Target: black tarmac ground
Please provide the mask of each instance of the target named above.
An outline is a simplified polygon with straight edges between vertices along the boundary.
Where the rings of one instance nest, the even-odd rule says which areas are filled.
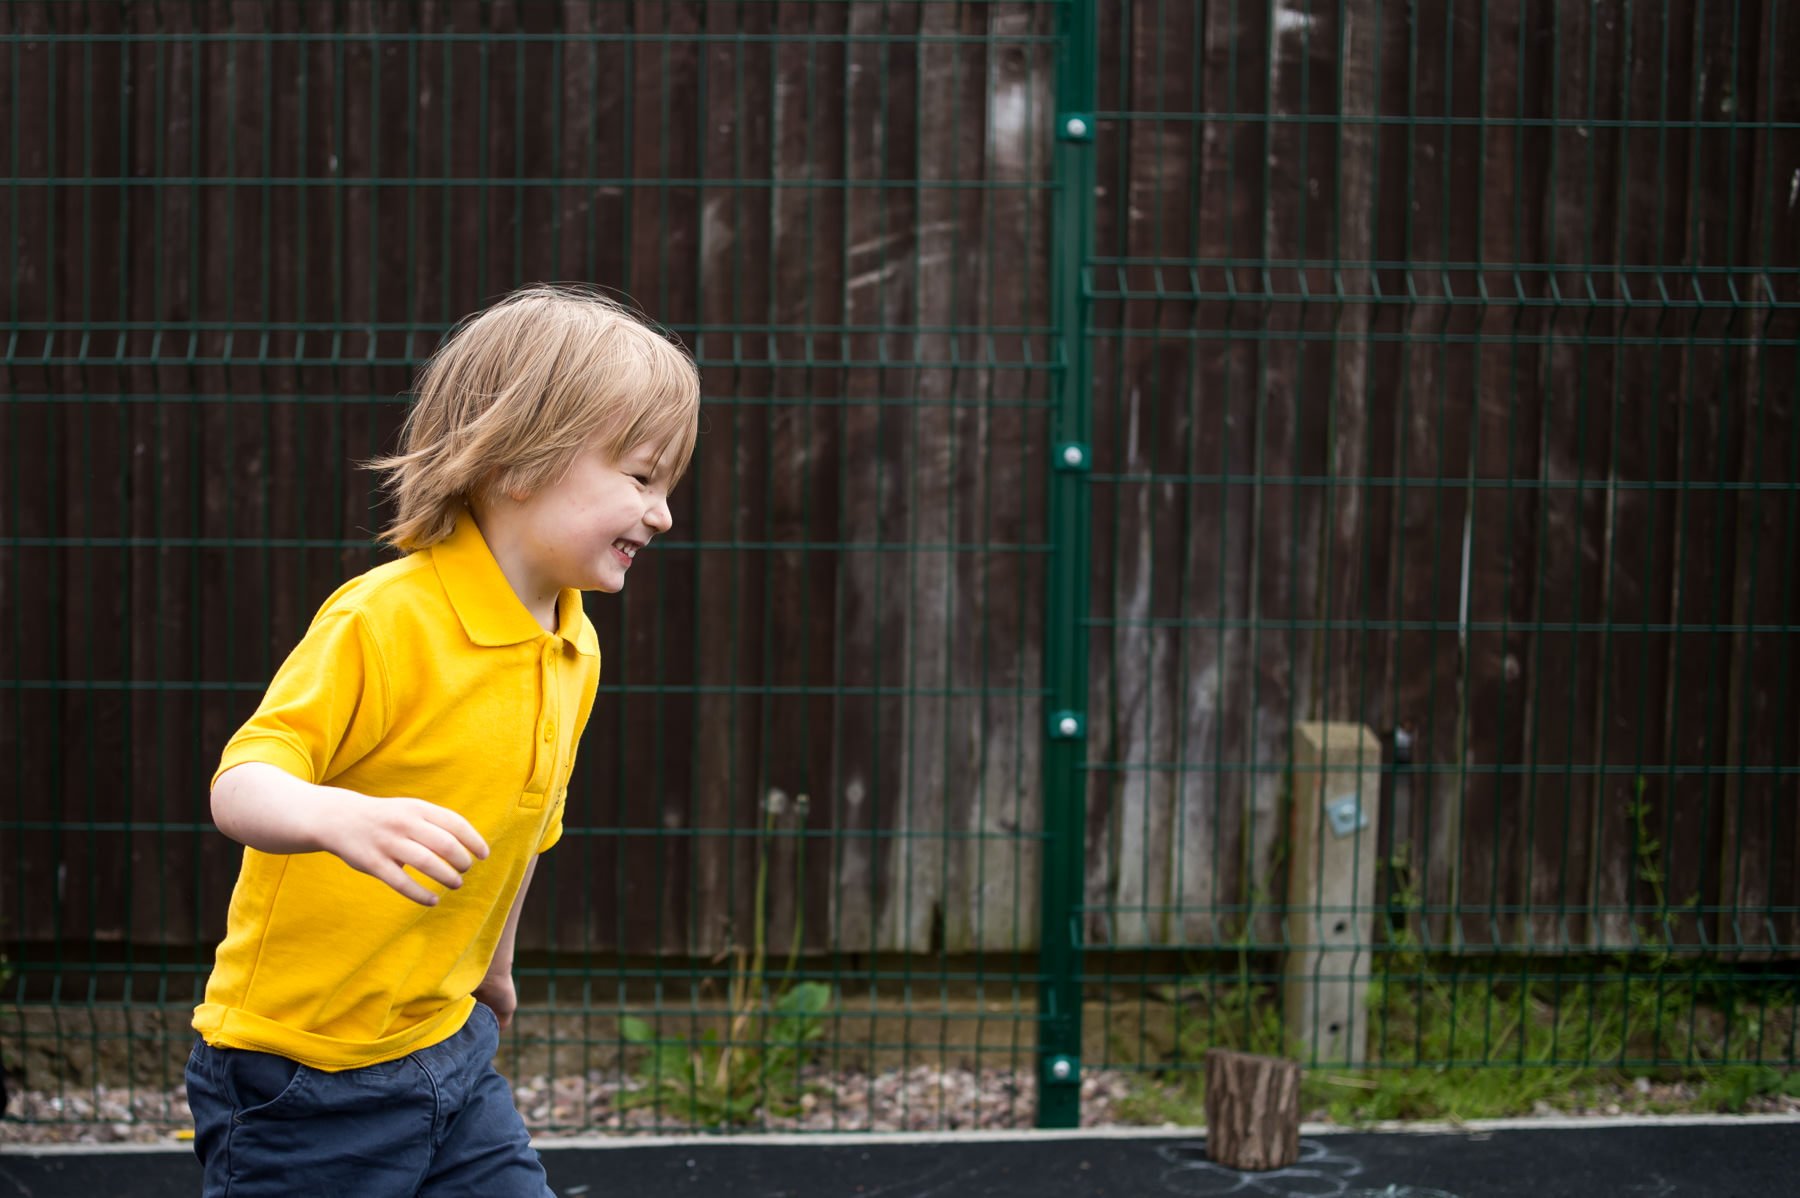
[[[838,1141],[816,1136],[802,1143],[732,1140],[639,1144],[541,1145],[552,1188],[561,1197],[726,1195],[738,1198],[1042,1198],[1242,1195],[1248,1198],[1580,1198],[1669,1195],[1733,1198],[1800,1197],[1800,1121],[1744,1120],[1484,1130],[1331,1133],[1304,1137],[1300,1162],[1287,1169],[1253,1175],[1229,1170],[1208,1161],[1203,1134],[1127,1138],[1082,1135]],[[191,1197],[199,1192],[199,1169],[189,1154],[165,1151],[35,1152],[27,1147],[0,1145],[0,1198]],[[302,1178],[293,1194],[307,1194]]]

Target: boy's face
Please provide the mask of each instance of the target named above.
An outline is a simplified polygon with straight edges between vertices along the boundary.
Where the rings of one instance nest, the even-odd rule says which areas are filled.
[[[562,480],[517,502],[507,522],[533,581],[553,591],[566,588],[620,592],[635,555],[673,524],[667,500],[672,480],[658,460],[664,457],[658,445],[642,444],[615,459],[595,445],[581,451]]]

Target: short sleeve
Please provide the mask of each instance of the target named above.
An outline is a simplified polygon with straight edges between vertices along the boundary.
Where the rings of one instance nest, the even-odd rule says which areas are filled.
[[[228,741],[213,783],[227,770],[247,762],[265,762],[313,784],[325,784],[366,755],[385,736],[389,713],[387,680],[378,649],[363,617],[353,610],[322,612],[277,672],[255,713]]]

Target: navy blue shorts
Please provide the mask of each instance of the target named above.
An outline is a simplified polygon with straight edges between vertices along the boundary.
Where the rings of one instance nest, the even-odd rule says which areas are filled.
[[[320,1071],[273,1054],[196,1045],[186,1067],[187,1091],[195,1122],[195,1150],[205,1170],[204,1198],[257,1198],[264,1195],[339,1195],[358,1198],[554,1198],[505,1080],[492,1066],[499,1039],[495,1013],[479,1002],[463,1028],[450,1039],[392,1062],[339,1072]]]

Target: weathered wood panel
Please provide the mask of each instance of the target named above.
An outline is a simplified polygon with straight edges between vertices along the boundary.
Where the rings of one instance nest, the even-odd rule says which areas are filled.
[[[1733,886],[1758,895],[1793,838],[1790,804],[1777,797],[1796,744],[1778,670],[1792,612],[1782,573],[1752,559],[1779,560],[1793,470],[1768,439],[1785,433],[1793,376],[1784,324],[1794,288],[1791,220],[1772,215],[1765,161],[1779,161],[1778,68],[1800,45],[1775,8],[1617,3],[1593,6],[1427,7],[1248,5],[1206,8],[1199,38],[1154,5],[1117,5],[1102,30],[1102,107],[1130,114],[1102,122],[1094,335],[1097,450],[1095,601],[1095,784],[1090,790],[1089,935],[1117,942],[1214,939],[1213,917],[1250,904],[1289,863],[1256,781],[1285,763],[1284,746],[1257,742],[1301,714],[1411,731],[1418,772],[1399,783],[1384,853],[1407,861],[1390,883],[1437,913],[1418,926],[1436,944],[1618,945],[1650,929],[1652,907],[1672,905],[1679,939],[1696,941],[1706,910],[1722,943],[1792,943],[1793,924],[1771,897],[1749,933]],[[1158,583],[1185,554],[1162,548],[1164,479],[1182,489],[1193,518],[1182,571],[1246,607],[1170,606]],[[1157,457],[1188,434],[1152,417],[1192,385],[1199,428],[1215,420],[1241,442],[1197,441],[1202,465],[1168,468]],[[1227,741],[1201,717],[1171,741],[1159,717],[1213,688],[1241,738]],[[1191,884],[1170,887],[1170,842],[1200,846]],[[1172,765],[1222,793],[1171,793],[1159,776]],[[1191,142],[1168,130],[1195,109],[1216,115]],[[1232,678],[1234,635],[1249,646],[1246,674]],[[1750,863],[1751,826],[1772,838]]]
[[[1474,302],[1484,289],[1508,286],[1512,281],[1497,273],[1457,270],[1445,279],[1460,304],[1452,328],[1459,337],[1474,336],[1469,373],[1450,393],[1468,385],[1472,403],[1466,456],[1447,466],[1445,485],[1467,487],[1448,574],[1457,593],[1452,619],[1461,650],[1454,790],[1443,794],[1443,826],[1456,827],[1461,846],[1449,861],[1458,899],[1470,912],[1448,931],[1475,945],[1517,938],[1525,931],[1517,914],[1525,887],[1542,882],[1531,843],[1552,831],[1536,815],[1556,805],[1548,792],[1560,780],[1504,774],[1501,765],[1528,760],[1533,752],[1534,704],[1560,657],[1534,651],[1531,631],[1554,562],[1581,567],[1580,557],[1551,552],[1546,526],[1553,485],[1545,480],[1546,392],[1554,390],[1545,347],[1519,344],[1510,338],[1523,315],[1515,310],[1490,314]],[[1445,256],[1449,261],[1540,262],[1545,258],[1546,198],[1557,196],[1538,130],[1505,127],[1492,130],[1455,128],[1447,173],[1458,181],[1449,199],[1459,215],[1457,244]],[[1524,92],[1530,117],[1545,119],[1557,112],[1556,73],[1544,54],[1527,51],[1553,38],[1554,6],[1529,4],[1500,13],[1484,39],[1457,38],[1452,84],[1458,117],[1518,110]],[[1523,280],[1529,296],[1541,298],[1549,284],[1540,270]],[[1544,334],[1546,322],[1526,317],[1527,331]]]
[[[669,538],[620,597],[592,601],[607,666],[559,849],[533,899],[527,948],[703,956],[748,940],[759,852],[770,862],[770,950],[823,953],[1015,951],[1035,944],[1048,333],[1054,6],[1038,4],[213,3],[183,6],[11,4],[0,122],[18,120],[4,426],[0,750],[9,758],[0,915],[15,940],[206,944],[219,933],[237,852],[206,827],[205,786],[219,747],[328,591],[368,563],[383,507],[357,463],[391,444],[412,370],[453,322],[524,280],[581,279],[620,289],[675,329],[703,362],[707,426]],[[1793,804],[1796,481],[1796,227],[1789,193],[1800,109],[1781,81],[1800,57],[1800,23],[1772,1],[1496,5],[1103,4],[1092,330],[1095,446],[1086,936],[1102,944],[1213,943],[1274,933],[1284,870],[1291,723],[1310,717],[1413,730],[1419,765],[1382,823],[1435,942],[1615,945],[1653,929],[1653,905],[1676,907],[1675,935],[1753,948],[1795,943],[1800,827]]]
[[[1779,630],[1794,623],[1795,509],[1792,491],[1761,489],[1800,478],[1800,430],[1792,385],[1800,323],[1761,305],[1746,313],[1745,326],[1765,339],[1747,347],[1737,383],[1745,420],[1737,524],[1733,542],[1732,625],[1749,630],[1733,637],[1727,736],[1728,763],[1736,768],[1724,784],[1724,825],[1719,845],[1720,911],[1710,931],[1719,943],[1754,948],[1792,940],[1792,919],[1775,918],[1774,907],[1800,908],[1800,804],[1795,803],[1791,783],[1773,772],[1791,764],[1789,751],[1795,744],[1792,703],[1794,635]],[[1800,145],[1796,130],[1763,127],[1752,130],[1743,145],[1753,169],[1744,183],[1753,210],[1732,250],[1736,263],[1800,263],[1800,223],[1793,219],[1792,193],[1781,195],[1781,163],[1794,161]],[[1767,121],[1792,124],[1800,110],[1800,95],[1779,83],[1773,55],[1753,69],[1739,68],[1739,85],[1751,98],[1747,113]],[[1756,27],[1760,44],[1796,41],[1793,17],[1767,4]],[[1751,293],[1759,305],[1793,296],[1791,285],[1759,282]]]

